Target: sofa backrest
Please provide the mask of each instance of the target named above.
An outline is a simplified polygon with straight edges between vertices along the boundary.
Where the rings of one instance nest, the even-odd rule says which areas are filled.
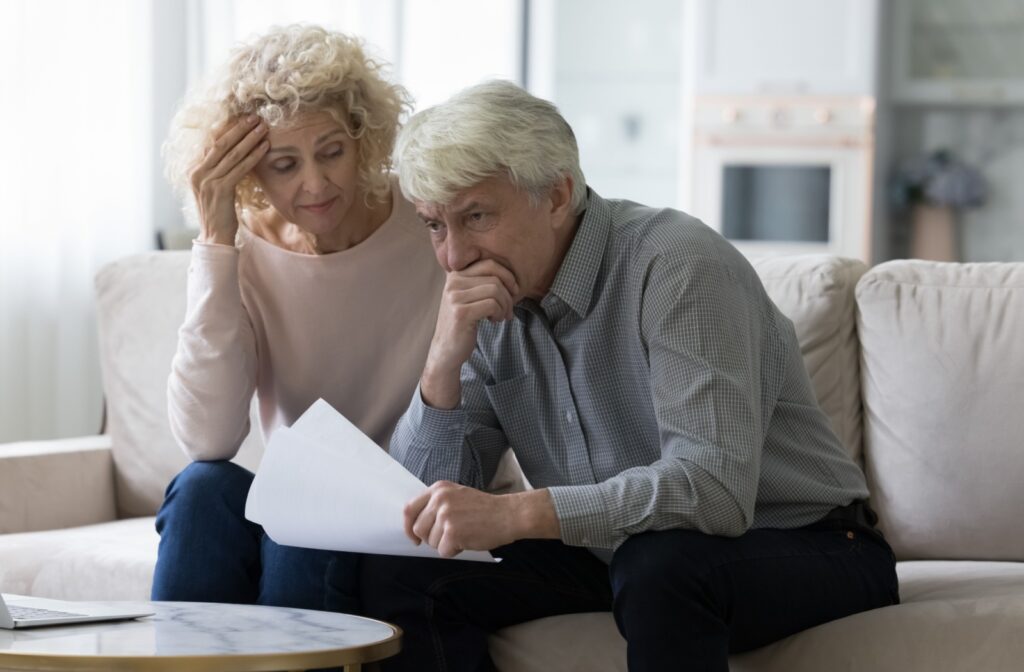
[[[803,357],[820,405],[832,421],[833,428],[850,454],[859,462],[861,458],[862,432],[862,416],[859,368],[859,350],[856,329],[854,290],[859,279],[868,269],[862,262],[828,255],[795,256],[758,258],[751,261],[770,297],[783,313],[793,321]]]
[[[108,431],[112,439],[118,512],[119,517],[152,515],[159,508],[167,484],[189,461],[170,434],[167,410],[166,384],[177,342],[177,330],[184,320],[189,251],[144,253],[124,258],[107,265],[97,274],[95,282],[101,365],[107,411]],[[254,416],[253,429],[235,461],[254,470],[262,453],[261,434]]]
[[[121,517],[151,515],[159,508],[166,485],[188,462],[171,435],[167,421],[166,382],[177,341],[177,331],[184,318],[189,251],[144,253],[115,261],[102,269],[96,279],[96,289],[101,361],[108,416],[108,431],[112,435],[117,489],[118,512]],[[853,289],[866,267],[857,261],[824,255],[756,259],[752,262],[772,300],[793,322],[817,397],[850,454],[859,458],[861,447],[861,409]],[[262,454],[262,440],[254,405],[251,431],[236,461],[253,470]]]
[[[862,383],[865,412],[865,463],[874,506],[881,517],[882,529],[900,559],[961,559],[1024,560],[1024,373],[1024,263],[950,264],[920,261],[898,261],[881,264],[868,272],[857,286],[858,326],[862,349]]]

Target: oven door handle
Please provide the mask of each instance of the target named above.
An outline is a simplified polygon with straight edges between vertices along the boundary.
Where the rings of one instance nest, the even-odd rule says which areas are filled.
[[[871,147],[871,139],[856,136],[806,137],[751,136],[741,137],[711,133],[698,133],[696,139],[697,145],[720,147],[811,147],[853,149]]]

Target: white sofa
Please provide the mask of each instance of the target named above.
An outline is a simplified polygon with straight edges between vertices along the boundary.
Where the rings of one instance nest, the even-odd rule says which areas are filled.
[[[806,362],[821,403],[850,452],[864,464],[883,529],[898,556],[903,604],[831,622],[730,661],[732,670],[790,672],[831,670],[898,671],[976,670],[994,672],[1024,668],[1024,264],[943,264],[907,261],[890,262],[868,270],[860,263],[829,256],[764,259],[755,264],[772,298],[795,323]],[[184,305],[187,251],[138,255],[113,263],[98,274],[96,286],[110,434],[80,439],[0,445],[0,591],[75,599],[147,599],[158,544],[152,519],[168,480],[187,463],[166,428],[164,385]],[[607,613],[553,617],[505,629],[492,638],[492,652],[501,670],[625,671],[624,644]],[[252,435],[238,458],[251,469],[258,461],[262,444]]]

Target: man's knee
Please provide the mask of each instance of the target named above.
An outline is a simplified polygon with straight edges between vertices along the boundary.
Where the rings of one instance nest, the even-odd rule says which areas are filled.
[[[628,621],[635,618],[648,622],[661,616],[674,620],[689,618],[685,615],[691,610],[705,610],[715,602],[714,595],[715,568],[722,559],[720,546],[728,540],[689,530],[658,531],[632,536],[614,554],[610,569],[616,618],[621,629],[628,627]]]
[[[666,585],[666,581],[673,577],[693,577],[707,574],[716,565],[716,558],[720,557],[719,548],[727,539],[704,534],[697,531],[680,529],[650,532],[632,536],[617,549],[613,557],[610,569],[614,587],[617,581],[637,586],[649,585],[653,588]]]
[[[362,556],[357,569],[359,598],[367,615],[384,617],[392,611],[411,593],[426,589],[427,580],[423,575],[424,560],[416,558],[372,554]],[[438,563],[432,559],[424,562]]]

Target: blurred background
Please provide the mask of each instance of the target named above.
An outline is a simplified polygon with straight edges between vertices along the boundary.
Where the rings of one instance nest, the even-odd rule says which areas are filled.
[[[1015,0],[392,0],[10,0],[0,5],[0,134],[0,201],[6,210],[0,220],[0,442],[92,434],[101,428],[102,396],[92,304],[92,277],[103,264],[132,252],[188,245],[192,235],[161,172],[160,146],[179,100],[238,43],[278,23],[309,22],[361,36],[414,96],[418,110],[438,102],[465,86],[490,77],[507,78],[556,103],[576,131],[587,182],[602,195],[687,210],[723,233],[747,255],[832,252],[874,264],[901,257],[973,262],[1024,260],[1024,2]]]

